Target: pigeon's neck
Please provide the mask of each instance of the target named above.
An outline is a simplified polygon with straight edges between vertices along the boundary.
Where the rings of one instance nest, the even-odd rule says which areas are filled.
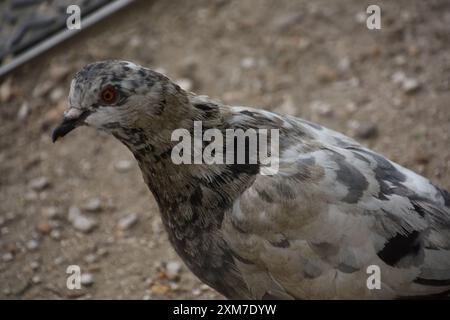
[[[241,168],[231,168],[225,166],[175,165],[167,154],[158,157],[158,161],[155,161],[155,156],[150,154],[146,156],[141,154],[135,155],[139,163],[145,182],[154,196],[160,209],[161,217],[169,239],[175,250],[192,272],[205,282],[229,298],[236,298],[247,294],[245,282],[233,270],[234,260],[220,232],[226,211],[231,209],[235,200],[254,181],[254,173],[246,172]]]
[[[167,216],[167,220],[174,219],[181,221],[185,219],[189,220],[192,212],[199,215],[208,215],[208,219],[213,219],[227,208],[231,207],[234,201],[251,183],[259,170],[259,166],[254,164],[207,164],[203,161],[197,163],[194,156],[191,157],[192,165],[185,162],[180,164],[173,158],[180,155],[180,150],[176,151],[175,147],[180,145],[181,140],[172,141],[172,133],[166,130],[160,135],[143,131],[135,130],[124,135],[126,139],[117,135],[129,148],[133,153],[139,164],[145,181],[155,197],[161,209],[162,214]],[[194,96],[189,96],[187,111],[190,116],[182,121],[178,122],[181,128],[189,137],[188,141],[193,142],[188,144],[192,146],[191,155],[195,153],[197,123],[201,123],[200,133],[202,137],[205,130],[212,128],[224,131],[228,128],[226,123],[222,118],[221,107],[214,103]],[[211,208],[210,212],[206,212],[203,208]],[[200,148],[204,148],[206,144],[201,143]],[[183,149],[182,155],[187,150]]]
[[[145,182],[154,196],[159,206],[163,223],[168,233],[169,239],[176,251],[194,273],[205,282],[226,296],[231,298],[242,297],[247,288],[244,282],[233,270],[234,261],[221,234],[220,230],[226,211],[231,209],[236,199],[252,184],[259,169],[258,165],[198,164],[175,164],[172,158],[172,149],[178,143],[169,141],[165,137],[165,142],[157,141],[155,137],[150,137],[144,132],[135,131],[131,132],[133,139],[129,139],[130,135],[126,134],[127,140],[123,142],[130,148],[138,162]],[[192,107],[196,109],[199,116],[191,120],[202,120],[203,129],[210,127],[226,129],[217,106],[213,104],[193,101]],[[183,126],[189,131],[189,126]]]
[[[167,219],[182,220],[190,220],[192,213],[200,215],[208,215],[208,219],[214,219],[221,220],[221,215],[224,210],[231,207],[233,203],[242,192],[251,185],[258,170],[256,166],[235,165],[175,164],[171,158],[171,148],[157,153],[153,152],[147,154],[140,152],[133,152],[139,164],[145,182],[155,197],[163,215],[167,215]],[[209,208],[209,211],[204,208]]]

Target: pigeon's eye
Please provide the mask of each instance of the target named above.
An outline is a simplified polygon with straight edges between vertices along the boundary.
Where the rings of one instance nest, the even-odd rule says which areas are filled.
[[[112,87],[106,87],[101,93],[101,100],[106,104],[112,104],[116,102],[117,98],[117,96],[116,89]]]

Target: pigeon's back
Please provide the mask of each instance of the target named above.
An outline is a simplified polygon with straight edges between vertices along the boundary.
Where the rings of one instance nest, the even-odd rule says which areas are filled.
[[[445,294],[450,288],[450,197],[448,192],[435,186],[426,179],[370,150],[339,133],[300,119],[247,108],[235,107],[227,120],[232,127],[271,127],[280,129],[279,169],[274,175],[258,175],[253,183],[234,203],[233,209],[228,211],[222,227],[223,236],[238,258],[237,265],[255,298],[395,298]]]

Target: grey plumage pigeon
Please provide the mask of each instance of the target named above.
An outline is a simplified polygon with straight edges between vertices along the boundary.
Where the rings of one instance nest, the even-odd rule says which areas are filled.
[[[145,182],[158,203],[162,219],[172,245],[191,271],[205,283],[229,298],[250,299],[350,299],[400,298],[448,295],[450,288],[450,196],[447,191],[434,185],[430,181],[370,150],[342,134],[302,119],[252,108],[227,106],[206,97],[186,92],[163,75],[130,62],[110,60],[88,65],[76,74],[71,84],[68,109],[61,124],[53,133],[54,141],[79,126],[88,125],[110,133],[128,147],[138,162]],[[182,128],[192,133],[194,121],[202,121],[202,130],[216,129],[223,133],[228,129],[279,129],[279,152],[278,171],[272,175],[262,175],[262,163],[220,164],[175,164],[171,156],[177,141],[172,141],[171,135],[174,130]],[[378,271],[379,286],[370,287],[371,267]]]

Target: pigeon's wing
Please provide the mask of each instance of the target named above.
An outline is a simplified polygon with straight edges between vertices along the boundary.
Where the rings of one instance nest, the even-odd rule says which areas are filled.
[[[426,179],[357,144],[352,140],[333,131],[291,118],[288,122],[293,126],[297,120],[303,134],[280,136],[280,158],[278,172],[273,175],[258,175],[251,187],[243,193],[226,216],[223,225],[223,233],[233,252],[240,270],[256,298],[270,297],[288,298],[380,297],[391,298],[415,295],[438,294],[450,289],[450,196],[447,192],[434,186]],[[376,278],[380,280],[381,289],[378,289]]]

